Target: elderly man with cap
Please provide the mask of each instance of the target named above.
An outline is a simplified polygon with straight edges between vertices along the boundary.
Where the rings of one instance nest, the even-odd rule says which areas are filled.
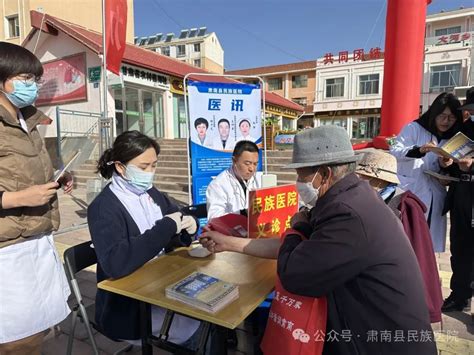
[[[450,245],[452,276],[450,282],[451,293],[444,303],[442,309],[443,312],[461,311],[469,309],[469,300],[472,296],[473,291],[471,287],[474,285],[474,157],[469,157],[459,160],[456,164],[450,159],[440,159],[440,165],[447,168],[451,176],[459,178],[460,182],[454,182],[450,185],[447,197],[445,211],[450,210],[451,223],[450,234]],[[466,93],[466,101],[464,105],[460,107],[463,114],[464,122],[461,130],[469,139],[474,140],[474,87],[471,87]]]
[[[292,164],[287,167],[296,169],[298,189],[302,198],[313,207],[308,213],[299,213],[292,218],[292,228],[287,230],[282,241],[272,239],[258,240],[231,238],[212,232],[203,233],[203,244],[213,251],[230,250],[263,257],[276,258],[279,281],[285,290],[293,294],[313,298],[327,298],[327,319],[323,354],[437,354],[424,295],[423,282],[416,258],[400,222],[368,183],[359,179],[355,173],[357,159],[346,131],[342,127],[324,126],[302,132],[295,136]]]

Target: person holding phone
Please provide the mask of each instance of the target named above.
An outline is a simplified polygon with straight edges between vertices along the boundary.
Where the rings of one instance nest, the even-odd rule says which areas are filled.
[[[443,210],[446,193],[446,187],[436,179],[423,172],[428,170],[439,172],[441,168],[436,154],[430,151],[430,147],[441,146],[461,129],[462,119],[461,113],[458,109],[461,105],[457,97],[450,93],[445,92],[437,96],[428,110],[417,119],[404,127],[390,147],[390,152],[397,160],[397,175],[400,182],[399,187],[404,190],[409,190],[417,196],[424,204],[426,208],[425,216],[430,227],[431,235],[435,252],[445,252],[445,247],[447,220]]]
[[[0,41],[0,302],[0,355],[19,354],[40,354],[41,346],[46,331],[66,318],[70,311],[66,301],[70,292],[61,261],[54,245],[52,232],[58,229],[60,220],[59,215],[57,193],[60,183],[65,187],[65,192],[72,191],[72,180],[70,174],[66,174],[57,182],[53,181],[53,166],[37,127],[40,123],[51,120],[33,106],[38,94],[38,83],[43,73],[41,62],[30,52],[21,46]]]

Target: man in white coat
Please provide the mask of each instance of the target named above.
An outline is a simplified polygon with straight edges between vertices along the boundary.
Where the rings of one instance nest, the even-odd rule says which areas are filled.
[[[229,213],[246,214],[248,199],[248,190],[255,189],[261,187],[261,179],[262,173],[257,171],[258,161],[259,163],[258,147],[255,143],[248,141],[240,141],[235,145],[232,158],[232,166],[219,174],[209,185],[206,192],[208,219],[221,216]]]
[[[218,121],[218,133],[216,137],[214,137],[213,144],[213,148],[217,150],[233,150],[235,145],[235,140],[230,134],[230,123],[228,119],[223,118]]]

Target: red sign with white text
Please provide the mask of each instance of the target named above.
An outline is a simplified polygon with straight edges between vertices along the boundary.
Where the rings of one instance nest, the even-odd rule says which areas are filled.
[[[86,60],[85,53],[81,53],[44,63],[43,64],[44,72],[42,78],[43,83],[38,93],[39,95],[35,103],[36,106],[49,105],[61,103],[66,103],[87,100],[86,75],[85,77],[86,65]]]
[[[298,195],[295,183],[289,185],[285,185],[249,191],[248,222],[248,234],[250,238],[257,238],[280,237],[290,226],[291,217],[298,211]]]

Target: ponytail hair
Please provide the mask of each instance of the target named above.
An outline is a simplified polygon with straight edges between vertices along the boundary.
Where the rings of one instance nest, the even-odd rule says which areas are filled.
[[[113,173],[115,170],[114,164],[110,164],[109,162],[113,161],[113,150],[114,149],[110,148],[105,151],[99,159],[97,165],[97,172],[101,174],[100,175],[106,179],[110,179],[112,177]]]
[[[120,162],[125,165],[132,160],[143,153],[150,148],[154,148],[158,157],[160,150],[160,146],[155,140],[137,131],[127,131],[117,136],[113,144],[113,147],[106,150],[99,159],[97,165],[97,172],[106,179],[110,179],[115,171],[115,162]]]

